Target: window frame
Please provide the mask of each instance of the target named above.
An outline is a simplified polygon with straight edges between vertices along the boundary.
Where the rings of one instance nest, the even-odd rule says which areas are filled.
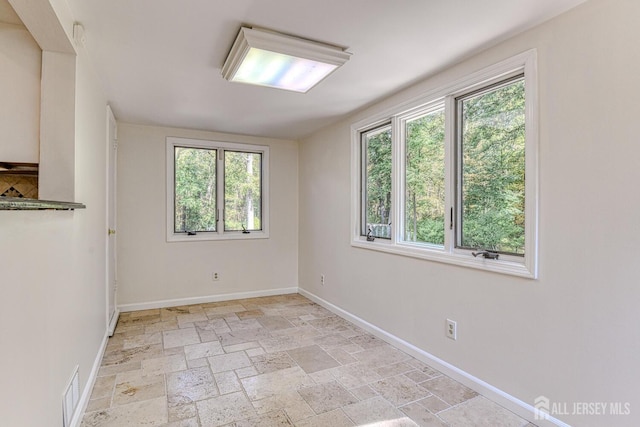
[[[177,137],[166,137],[166,242],[205,241],[255,239],[269,238],[269,147],[264,145],[256,145],[232,142],[228,142]],[[200,231],[192,235],[182,232],[175,232],[175,159],[174,155],[176,147],[217,150],[216,163],[216,231]],[[244,233],[240,230],[224,230],[225,190],[225,151],[251,153],[260,154],[262,159],[261,168],[261,230],[252,230],[248,233]]]
[[[538,277],[538,110],[537,57],[536,49],[532,49],[459,79],[446,86],[437,88],[357,122],[351,126],[351,246],[499,273],[534,279]],[[471,256],[473,250],[455,247],[458,220],[457,185],[457,147],[455,103],[457,98],[514,77],[524,73],[525,89],[525,251],[524,256],[501,255],[497,260]],[[404,241],[404,214],[405,168],[404,125],[407,121],[436,109],[443,104],[445,109],[445,202],[445,239],[444,247],[416,242]],[[362,203],[360,191],[362,183],[360,140],[361,133],[391,120],[392,132],[392,218],[396,219],[392,227],[390,240],[377,239],[370,241],[360,234]],[[450,227],[452,218],[455,223]]]

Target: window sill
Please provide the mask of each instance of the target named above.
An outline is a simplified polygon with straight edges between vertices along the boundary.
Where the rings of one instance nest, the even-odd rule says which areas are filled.
[[[187,235],[183,233],[171,234],[167,236],[167,243],[180,242],[207,241],[241,240],[269,239],[269,233],[262,231],[253,231],[245,235],[243,232],[229,232],[222,234],[215,232],[203,232],[192,235]]]
[[[504,260],[493,260],[481,258],[475,258],[471,255],[456,253],[450,253],[442,249],[420,247],[416,245],[404,244],[397,244],[377,240],[372,242],[367,241],[363,238],[353,238],[351,244],[354,247],[421,259],[472,268],[497,273],[533,279],[537,279],[535,273],[523,263]]]

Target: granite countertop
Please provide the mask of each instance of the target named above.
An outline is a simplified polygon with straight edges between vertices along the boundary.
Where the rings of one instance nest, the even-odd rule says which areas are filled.
[[[10,197],[0,197],[0,210],[66,210],[83,209],[87,207],[84,204],[72,202],[53,201],[24,198]]]

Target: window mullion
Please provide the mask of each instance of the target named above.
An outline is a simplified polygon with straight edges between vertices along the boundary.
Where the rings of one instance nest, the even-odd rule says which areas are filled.
[[[224,166],[224,160],[225,150],[218,147],[216,171],[217,176],[216,179],[216,184],[217,216],[216,230],[219,236],[224,234],[225,199]]]
[[[392,187],[392,195],[391,193],[392,207],[391,242],[395,244],[403,240],[402,234],[404,230],[404,210],[403,206],[404,200],[404,161],[404,151],[403,147],[404,133],[401,125],[401,121],[397,116],[392,119],[391,128],[392,126],[392,171],[391,175]]]
[[[455,238],[457,218],[458,217],[456,205],[456,182],[454,162],[456,149],[456,140],[455,99],[451,96],[447,96],[445,100],[445,168],[445,235],[444,248],[446,252],[452,253],[455,247]]]

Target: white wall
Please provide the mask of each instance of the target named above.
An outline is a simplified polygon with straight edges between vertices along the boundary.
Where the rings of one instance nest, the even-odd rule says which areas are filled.
[[[160,301],[297,287],[298,222],[297,143],[293,141],[279,140],[178,129],[132,125],[119,123],[118,135],[118,304],[139,304]],[[270,238],[236,241],[166,242],[166,136],[172,136],[267,145],[270,149]],[[214,271],[220,272],[220,280],[214,283],[211,278]]]
[[[80,384],[82,394],[106,331],[105,269],[106,209],[106,100],[96,76],[82,51],[77,61],[76,76],[75,181],[76,201],[87,204],[87,209],[74,211],[0,211],[0,261],[2,268],[0,283],[3,304],[0,313],[0,377],[3,385],[0,389],[0,424],[9,426],[62,426],[62,393],[75,366],[79,364]],[[72,25],[72,21],[66,22],[62,25]],[[0,103],[8,101],[3,97]]]
[[[303,288],[532,405],[536,396],[545,395],[553,402],[566,402],[570,411],[574,402],[631,402],[630,416],[556,415],[568,424],[586,426],[634,426],[640,424],[640,327],[640,289],[638,277],[640,200],[635,187],[640,180],[637,95],[640,91],[640,57],[638,53],[640,3],[633,0],[593,0],[541,26],[510,39],[300,142],[300,225],[299,284]],[[535,281],[350,247],[349,240],[350,196],[350,124],[434,88],[531,48],[538,48],[540,96],[540,279]],[[444,336],[445,317],[458,321],[458,341],[451,341]],[[320,286],[319,274],[326,274],[326,286]]]
[[[39,162],[40,85],[41,71],[41,50],[26,28],[22,25],[12,24],[0,22],[0,93],[2,97],[0,104],[0,134],[3,142],[0,146],[0,161],[35,163]]]

